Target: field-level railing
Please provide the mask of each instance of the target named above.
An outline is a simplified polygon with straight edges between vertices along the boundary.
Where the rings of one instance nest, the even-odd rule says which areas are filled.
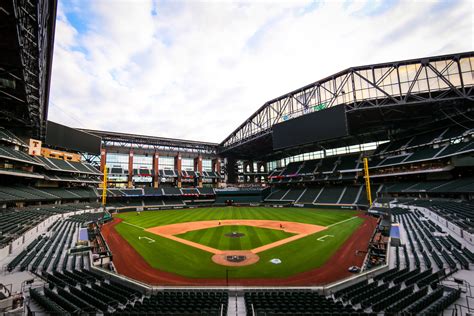
[[[115,282],[123,284],[135,289],[145,294],[152,294],[152,288],[150,285],[136,280],[123,275],[118,274],[111,271],[108,271],[101,268],[97,267],[92,264],[93,260],[91,251],[89,251],[89,262],[91,262],[90,269],[105,277],[106,279],[115,281]]]
[[[322,293],[325,295],[331,294],[341,289],[361,281],[365,279],[368,280],[388,270],[390,266],[390,247],[388,245],[386,255],[386,262],[385,264],[375,268],[358,274],[351,277],[340,280],[322,287]],[[390,245],[390,238],[387,244]]]

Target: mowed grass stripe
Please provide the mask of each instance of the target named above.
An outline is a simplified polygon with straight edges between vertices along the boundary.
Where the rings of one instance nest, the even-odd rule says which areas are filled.
[[[229,241],[228,244],[229,245],[228,249],[231,250],[240,250],[243,248],[240,248],[241,246],[240,238],[227,237],[223,237],[225,238]],[[239,231],[238,226],[231,225],[233,226],[226,226],[231,229],[230,230],[226,230],[226,233],[237,232]]]
[[[200,242],[201,239],[203,239],[207,232],[206,230],[197,230],[195,231],[191,231],[190,234],[191,238],[197,242]]]
[[[267,237],[267,241],[264,243],[269,243],[275,240],[278,240],[279,238],[279,237],[276,230],[271,230],[269,229],[264,236]]]
[[[254,227],[250,226],[247,226],[246,228],[248,235],[250,241],[251,249],[259,247],[259,246],[264,244],[260,238],[260,235],[255,231]]]
[[[211,247],[218,248],[222,245],[219,245],[225,241],[222,240],[223,230],[224,232],[223,226],[218,226],[220,227],[217,227],[212,230],[212,234],[209,237],[209,244]],[[203,242],[208,241],[204,239]]]
[[[222,250],[248,250],[262,246],[295,235],[293,234],[278,230],[242,225],[224,225],[222,226],[214,227],[197,231],[192,231],[182,234],[176,235],[178,237],[205,245],[214,248]],[[237,232],[245,234],[241,237],[229,237],[225,235],[233,232]]]

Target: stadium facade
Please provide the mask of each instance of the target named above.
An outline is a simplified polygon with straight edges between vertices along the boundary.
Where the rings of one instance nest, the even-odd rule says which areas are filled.
[[[473,281],[474,243],[474,51],[350,68],[268,101],[219,144],[215,143],[67,127],[47,120],[57,1],[9,0],[1,3],[0,54],[0,261],[4,273],[0,278],[0,312],[79,313],[137,313],[237,315],[239,303],[247,315],[406,313],[440,313],[447,308],[454,314],[472,312],[467,297]],[[340,243],[323,253],[335,253],[324,266],[302,256],[309,269],[280,278],[231,277],[229,270],[209,263],[194,268],[212,267],[226,275],[219,279],[195,277],[194,271],[176,272],[180,264],[161,270],[146,260],[146,247],[164,247],[155,238],[166,244],[172,240],[222,256],[215,237],[208,245],[193,243],[193,230],[183,229],[180,234],[161,231],[152,226],[143,227],[130,223],[150,215],[150,221],[168,221],[170,232],[186,217],[204,221],[214,214],[226,213],[236,214],[232,226],[245,219],[255,221],[241,229],[251,234],[260,228],[262,236],[271,236],[272,247],[254,239],[250,248],[220,258],[231,267],[245,263],[250,252],[254,258],[265,258],[265,251],[294,241],[299,250],[312,243],[335,245],[333,225],[350,224]],[[306,223],[310,231],[284,231],[289,217],[301,223],[315,216],[327,216],[318,223]],[[197,235],[218,231],[228,218],[218,218]],[[258,271],[259,275],[277,270],[282,260],[271,257],[272,266]],[[200,253],[193,247],[179,262],[196,260]],[[119,222],[125,219],[140,232],[125,231]],[[205,288],[200,290],[175,287],[184,285]],[[303,237],[319,237],[303,245]],[[157,261],[170,261],[177,258],[159,257]],[[130,261],[142,268],[130,269]],[[244,235],[235,231],[229,238]],[[267,286],[279,286],[278,291]]]

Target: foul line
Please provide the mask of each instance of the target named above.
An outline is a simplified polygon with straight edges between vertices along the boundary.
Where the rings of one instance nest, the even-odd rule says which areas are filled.
[[[319,241],[325,241],[323,240],[327,237],[334,237],[334,235],[325,235],[316,239]]]
[[[122,223],[135,227],[140,229],[145,230],[145,228],[132,224],[125,221],[122,221]]]
[[[358,218],[358,216],[355,216],[350,218],[336,223],[326,226],[327,228],[338,225],[339,224],[352,220],[356,218]]]

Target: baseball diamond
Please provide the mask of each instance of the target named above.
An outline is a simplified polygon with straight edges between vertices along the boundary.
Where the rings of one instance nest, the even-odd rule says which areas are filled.
[[[116,213],[112,222],[104,225],[102,229],[104,237],[112,251],[121,249],[115,252],[114,263],[119,273],[148,283],[191,284],[223,284],[226,273],[229,280],[238,284],[278,284],[284,280],[295,284],[316,283],[322,284],[348,275],[347,266],[360,264],[364,258],[355,254],[357,249],[366,249],[370,233],[375,225],[374,219],[362,215],[357,211],[341,210],[254,207],[216,207],[208,208],[173,210],[166,210],[154,212],[142,212],[139,217],[134,213]],[[347,261],[347,265],[335,269],[328,262],[337,259]],[[241,238],[229,238],[224,235],[232,231],[244,232],[245,236]],[[227,260],[233,256],[245,256],[243,260],[237,261]],[[277,257],[283,263],[276,265],[269,261]],[[325,235],[332,235],[323,242],[316,240]],[[146,237],[156,241],[151,243],[140,238]],[[227,266],[232,266],[232,272],[226,272]],[[301,278],[304,273],[314,278]],[[356,236],[364,236],[363,240]],[[135,263],[131,265],[131,257]]]

